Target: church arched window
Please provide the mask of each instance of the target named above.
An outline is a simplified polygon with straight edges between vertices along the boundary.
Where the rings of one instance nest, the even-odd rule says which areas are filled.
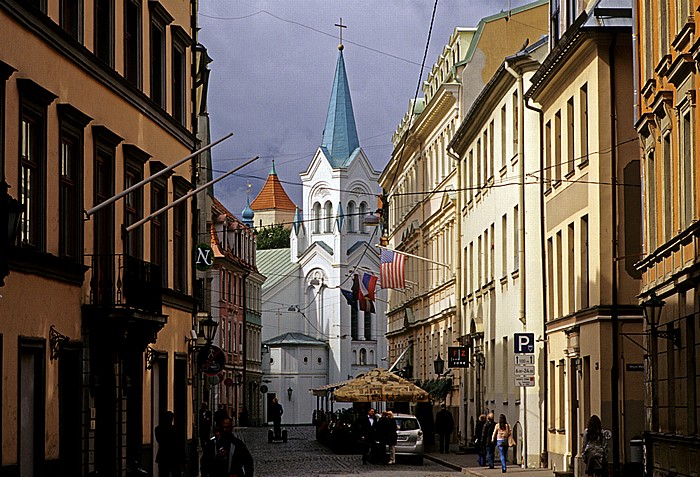
[[[361,348],[360,351],[360,365],[366,365],[367,363],[367,352],[365,348]]]
[[[331,233],[332,231],[332,222],[333,216],[332,209],[332,205],[330,201],[326,201],[324,208],[325,229],[325,233]]]
[[[365,227],[363,220],[365,216],[367,213],[367,203],[363,201],[363,202],[360,203],[359,212],[359,230],[362,234],[366,232]]]
[[[357,355],[357,350],[353,350],[352,352],[353,356],[353,364],[358,364]]]
[[[355,232],[356,230],[355,224],[357,223],[357,214],[356,205],[354,201],[350,201],[348,204],[347,213],[347,227],[348,232]],[[362,219],[360,216],[360,222]]]
[[[321,218],[321,205],[319,202],[315,202],[313,208],[313,220],[314,218],[313,227],[313,232],[316,233],[320,233],[322,216]]]

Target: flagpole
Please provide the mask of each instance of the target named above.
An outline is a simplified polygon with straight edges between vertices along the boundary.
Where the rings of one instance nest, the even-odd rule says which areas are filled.
[[[444,263],[435,261],[424,257],[393,249],[376,244],[375,247],[410,257],[422,260],[431,263],[442,266],[449,269],[452,273],[452,266]]]

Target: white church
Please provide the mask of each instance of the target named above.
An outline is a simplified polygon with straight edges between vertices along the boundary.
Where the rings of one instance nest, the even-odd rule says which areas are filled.
[[[305,172],[300,174],[303,190],[303,205],[294,215],[290,248],[257,251],[258,270],[267,277],[262,289],[263,384],[260,391],[264,393],[265,411],[275,396],[284,407],[283,424],[309,424],[318,401],[309,390],[350,379],[375,367],[387,367],[387,350],[386,293],[378,288],[374,313],[359,311],[349,306],[340,289],[351,290],[355,272],[361,279],[364,271],[379,275],[379,249],[375,247],[382,232],[377,227],[363,225],[363,216],[376,210],[380,192],[378,184],[379,172],[374,170],[359,144],[341,43],[322,142]],[[256,214],[255,204],[289,204],[289,199],[278,179],[273,165],[267,182],[250,208],[246,207],[247,219],[253,221],[251,214]]]

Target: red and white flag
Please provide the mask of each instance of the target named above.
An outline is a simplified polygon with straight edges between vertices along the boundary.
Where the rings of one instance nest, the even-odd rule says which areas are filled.
[[[405,255],[400,253],[382,249],[380,257],[380,271],[381,287],[384,289],[392,288],[397,289],[405,289]]]

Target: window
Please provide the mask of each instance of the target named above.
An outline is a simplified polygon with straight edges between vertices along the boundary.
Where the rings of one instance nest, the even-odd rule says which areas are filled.
[[[575,138],[574,130],[574,99],[572,96],[567,103],[567,153],[566,164],[567,176],[573,174],[574,170],[575,159],[574,136]]]
[[[360,350],[359,357],[359,365],[366,365],[367,363],[367,353],[365,348],[361,348]]]
[[[171,29],[173,39],[172,54],[172,116],[179,122],[184,125],[186,121],[187,107],[187,49],[191,41],[182,27],[174,25]]]
[[[681,117],[681,145],[682,149],[681,156],[681,161],[682,173],[679,174],[682,184],[678,184],[683,192],[680,196],[682,204],[681,211],[682,222],[683,228],[688,227],[692,222],[694,214],[695,193],[693,168],[693,157],[692,142],[693,134],[690,111],[685,111]]]
[[[365,311],[364,313],[363,311],[364,317],[364,336],[365,340],[371,340],[372,338],[372,325],[371,314],[369,311]]]
[[[173,21],[173,17],[163,8],[159,2],[148,1],[151,16],[150,25],[150,98],[163,109],[166,105],[166,87],[165,83],[166,69],[166,26]]]
[[[588,97],[587,84],[584,84],[581,88],[579,94],[580,105],[579,106],[579,123],[580,155],[580,163],[584,164],[588,162],[589,147],[588,143],[589,137]]]
[[[513,269],[515,271],[519,270],[519,248],[520,244],[519,217],[519,207],[515,205],[513,212],[513,238],[514,260]]]
[[[508,231],[507,214],[502,215],[502,242],[501,246],[502,250],[502,258],[501,256],[502,264],[502,268],[501,273],[504,278],[507,274],[507,267],[508,235]]]
[[[556,45],[560,37],[560,0],[550,0],[550,26],[551,44]]]
[[[561,130],[561,109],[555,113],[554,136],[554,185],[557,185],[561,180],[562,157]]]
[[[348,232],[355,232],[356,228],[355,224],[356,224],[358,220],[361,221],[363,220],[363,216],[358,218],[356,209],[356,205],[354,201],[350,201],[348,204],[347,222],[347,228]]]
[[[490,279],[490,254],[491,256],[490,249],[490,237],[489,230],[488,228],[483,232],[484,242],[484,283],[489,283]]]
[[[313,208],[313,215],[314,219],[313,224],[313,233],[320,233],[321,227],[321,223],[322,219],[321,214],[321,206],[319,202],[315,202]]]
[[[643,17],[644,25],[643,29],[644,33],[644,54],[645,52],[644,64],[645,78],[649,79],[653,78],[654,72],[654,48],[655,50],[654,41],[655,36],[654,33],[654,13],[652,7],[653,0],[645,0]]]
[[[545,128],[545,136],[544,163],[545,171],[544,169],[545,183],[545,190],[549,190],[552,186],[552,132],[551,121],[547,121]]]
[[[331,233],[332,231],[333,214],[332,209],[332,205],[330,201],[327,201],[324,206],[324,233]]]
[[[482,182],[482,168],[483,166],[481,152],[481,140],[478,140],[476,147],[476,181],[477,191],[481,190]]]
[[[59,236],[59,256],[67,258],[73,261],[82,261],[83,238],[82,229],[82,198],[83,144],[83,129],[90,119],[71,106],[67,105],[58,105],[59,117],[59,212],[58,216]]]
[[[113,0],[95,0],[94,8],[95,10],[94,33],[94,52],[96,56],[106,64],[112,67],[114,66],[114,7]]]
[[[492,120],[489,125],[489,135],[488,133],[489,141],[489,157],[490,165],[489,163],[490,171],[490,176],[495,176],[495,170],[494,172],[495,167],[494,146],[494,121]]]
[[[568,252],[567,263],[568,275],[567,279],[568,287],[568,303],[569,313],[573,313],[576,309],[575,297],[576,283],[579,279],[575,274],[575,254],[574,231],[574,224],[572,221],[567,228],[567,248]]]
[[[571,26],[573,23],[576,17],[576,4],[577,0],[567,0],[566,7],[566,15],[567,27]]]
[[[659,34],[659,59],[665,55],[669,54],[669,25],[670,27],[668,11],[669,8],[668,0],[659,0]]]
[[[566,405],[567,401],[565,393],[566,379],[566,369],[565,360],[561,359],[559,362],[557,371],[558,383],[558,399],[557,404],[558,408],[557,417],[557,426],[558,430],[564,430],[566,425]]]
[[[662,151],[663,155],[663,209],[669,213],[664,213],[664,238],[667,242],[673,236],[673,232],[672,228],[673,224],[673,214],[670,212],[673,211],[672,178],[672,170],[671,135],[669,131],[663,135],[662,143],[663,147]]]
[[[473,149],[469,151],[468,158],[467,177],[468,175],[468,201],[471,201],[473,199],[474,191],[474,153]]]
[[[556,311],[554,316],[563,316],[563,255],[562,232],[558,231],[555,236],[556,256],[555,262],[556,276],[556,284],[555,288],[556,298]]]
[[[489,154],[489,150],[488,145],[489,143],[488,130],[483,131],[483,157],[484,161],[483,165],[484,171],[484,183],[488,182],[489,178],[493,175],[492,164],[491,158]]]
[[[19,443],[18,450],[19,469],[18,476],[42,475],[45,450],[44,438],[45,434],[46,378],[46,346],[44,340],[34,340],[26,338],[20,338],[18,367],[17,418],[21,424],[18,428],[17,442]]]
[[[368,208],[367,203],[363,201],[363,202],[360,203],[360,213],[359,217],[364,217],[368,212]],[[366,233],[366,229],[363,221],[361,219],[359,222],[359,231],[362,233]]]
[[[41,251],[45,251],[46,217],[46,122],[47,106],[57,97],[30,80],[18,79],[17,83],[20,91],[20,113],[19,188],[18,193],[23,212],[20,221],[20,238],[22,246]]]
[[[61,28],[65,31],[72,37],[78,41],[82,41],[82,24],[83,0],[60,0],[60,16],[59,20]]]
[[[168,280],[167,273],[167,245],[168,241],[167,220],[167,212],[154,216],[150,222],[151,226],[151,255],[150,262],[161,267],[162,281],[163,287],[167,287]],[[151,213],[152,213],[166,206],[167,200],[167,185],[162,181],[155,179],[151,184]],[[152,175],[157,171],[151,170]]]
[[[502,159],[501,163],[501,167],[505,167],[507,163],[507,156],[506,145],[507,141],[506,110],[505,104],[501,109],[501,155]]]
[[[144,165],[150,156],[133,145],[125,144],[123,147],[125,164],[124,181],[124,190],[133,186],[143,180],[144,170]],[[125,197],[124,206],[124,223],[127,227],[135,223],[143,218],[143,188],[137,188]],[[131,256],[141,259],[143,258],[143,227],[137,227],[128,234],[125,244],[125,253]]]
[[[474,242],[471,242],[469,246],[469,266],[468,271],[469,295],[473,291],[475,287],[474,280]]]
[[[554,309],[554,297],[555,293],[554,288],[554,253],[553,240],[551,237],[547,239],[547,306],[547,315],[548,320],[553,320],[556,316]]]
[[[173,207],[173,280],[174,278],[173,286],[174,290],[183,293],[187,292],[188,253],[187,240],[188,235],[187,230],[187,201],[185,199]],[[179,177],[173,177],[174,199],[176,200],[185,196],[188,188],[186,185],[187,181]]]
[[[581,218],[580,239],[581,243],[580,248],[581,275],[580,290],[581,301],[580,305],[581,309],[588,308],[589,304],[590,287],[589,264],[590,257],[589,253],[588,216],[586,215]]]
[[[518,93],[519,92],[515,91],[512,96],[512,112],[513,116],[512,120],[513,128],[512,127],[513,135],[513,156],[516,157],[519,153],[519,98]]]
[[[141,5],[140,0],[125,0],[124,5],[125,10],[124,15],[124,76],[127,81],[138,88],[141,88],[141,70],[142,62],[141,39]]]
[[[495,224],[491,224],[490,229],[490,241],[489,245],[490,265],[489,276],[490,280],[493,280],[495,276]]]
[[[476,288],[480,289],[483,283],[482,278],[483,277],[482,273],[483,267],[482,269],[483,259],[483,248],[482,239],[481,235],[478,238],[478,244],[477,257],[478,261],[477,268],[477,279]]]
[[[657,217],[656,179],[655,150],[650,150],[647,154],[647,165],[645,173],[647,177],[646,186],[646,193],[648,228],[647,234],[648,240],[647,254],[652,252],[657,246],[657,225],[656,221]]]

